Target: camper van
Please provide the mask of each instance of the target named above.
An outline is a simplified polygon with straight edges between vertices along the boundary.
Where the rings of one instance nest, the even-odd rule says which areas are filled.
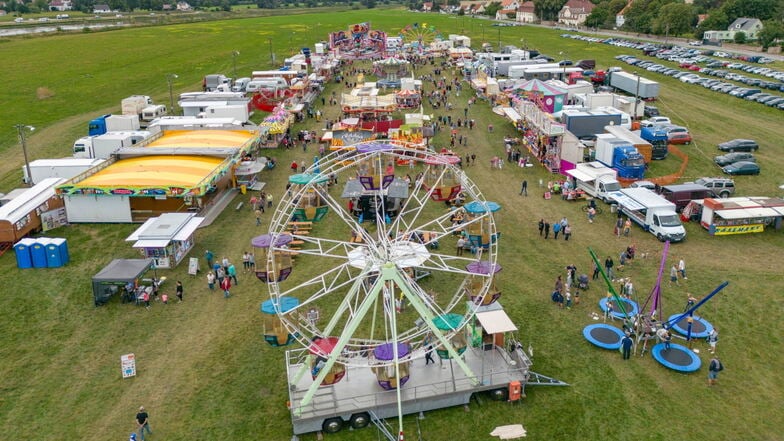
[[[236,80],[234,84],[231,89],[232,92],[246,92],[247,87],[251,80],[251,79],[247,77],[243,77]]]
[[[167,110],[165,105],[152,105],[143,109],[142,114],[142,120],[148,122],[167,114]]]
[[[288,83],[286,83],[285,79],[277,77],[279,78],[269,78],[261,80],[254,80],[249,82],[246,87],[246,92],[251,93],[256,92],[262,89],[280,89],[288,87]]]

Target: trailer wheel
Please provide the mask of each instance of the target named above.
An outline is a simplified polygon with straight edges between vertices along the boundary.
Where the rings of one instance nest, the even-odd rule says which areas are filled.
[[[500,389],[495,389],[491,391],[490,392],[491,396],[494,401],[507,401],[508,399],[508,392],[507,388],[498,388]]]
[[[368,426],[370,422],[370,415],[365,412],[361,412],[363,413],[353,414],[350,418],[349,423],[352,428],[356,429],[360,429],[364,428]]]
[[[664,238],[660,232],[658,235],[657,233],[657,239],[661,242],[665,242]]]
[[[336,433],[340,431],[343,427],[343,420],[338,417],[330,418],[325,420],[322,425],[322,430],[327,433]]]

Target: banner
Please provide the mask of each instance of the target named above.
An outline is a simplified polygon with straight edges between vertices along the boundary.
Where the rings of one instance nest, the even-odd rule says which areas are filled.
[[[131,354],[126,354],[121,356],[121,366],[122,374],[123,378],[127,378],[136,376],[135,356],[132,352]]]
[[[45,232],[68,224],[66,212],[65,207],[40,213],[40,217],[42,226],[42,230]]]
[[[752,224],[750,225],[720,226],[713,226],[713,235],[719,236],[724,235],[742,234],[751,233],[759,233],[764,231],[764,224]]]

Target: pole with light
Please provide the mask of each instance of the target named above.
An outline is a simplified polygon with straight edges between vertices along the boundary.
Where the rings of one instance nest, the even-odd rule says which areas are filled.
[[[500,37],[501,31],[501,27],[498,27],[497,32],[498,30],[498,42],[497,46],[498,50],[497,50],[499,53],[502,52],[501,49],[501,35]]]
[[[22,124],[13,125],[17,130],[20,143],[22,147],[27,175],[27,182],[30,186],[34,185],[30,168],[26,145],[26,130],[29,130],[31,132],[35,130],[34,126]]]
[[[566,57],[564,54],[564,52],[559,52],[559,55],[564,56],[561,58],[563,58],[560,63],[563,67],[562,81],[565,83],[567,83],[566,74],[566,69],[567,65],[565,61],[566,61]]]
[[[635,96],[635,102],[633,119],[636,119],[638,114],[638,107],[639,101],[640,75],[636,71],[632,73],[637,77]]]
[[[173,80],[178,78],[178,74],[176,74],[171,73],[166,75],[166,77],[168,85],[170,101],[170,113],[175,114],[174,110],[173,89]]]
[[[271,64],[274,65],[275,59],[274,53],[273,52],[272,39],[270,38],[266,39],[268,40],[269,47],[270,59]]]
[[[237,58],[240,54],[240,52],[236,50],[234,50],[233,52],[232,50],[233,68],[233,78],[236,82],[237,76],[237,67],[236,62]]]

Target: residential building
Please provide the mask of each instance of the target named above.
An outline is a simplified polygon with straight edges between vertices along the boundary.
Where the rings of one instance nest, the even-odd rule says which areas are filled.
[[[624,8],[617,14],[616,13],[615,26],[618,29],[622,28],[625,22],[625,16],[632,4],[632,1],[630,0]]]
[[[48,5],[48,10],[51,11],[59,11],[59,12],[72,10],[73,8],[72,2],[69,0],[52,0]]]
[[[703,36],[703,40],[714,41],[732,41],[737,33],[741,32],[745,33],[747,40],[756,40],[760,31],[763,27],[761,20],[754,18],[739,18],[732,22],[726,31],[720,30],[716,30],[706,31]]]
[[[95,4],[93,8],[93,13],[98,14],[103,14],[110,13],[112,12],[110,8],[107,4]]]
[[[558,22],[568,26],[578,26],[583,24],[595,6],[593,3],[587,0],[569,0],[558,13]]]
[[[527,1],[518,6],[516,17],[516,21],[524,23],[534,23],[538,21],[538,19],[535,13],[535,6],[533,1]]]

